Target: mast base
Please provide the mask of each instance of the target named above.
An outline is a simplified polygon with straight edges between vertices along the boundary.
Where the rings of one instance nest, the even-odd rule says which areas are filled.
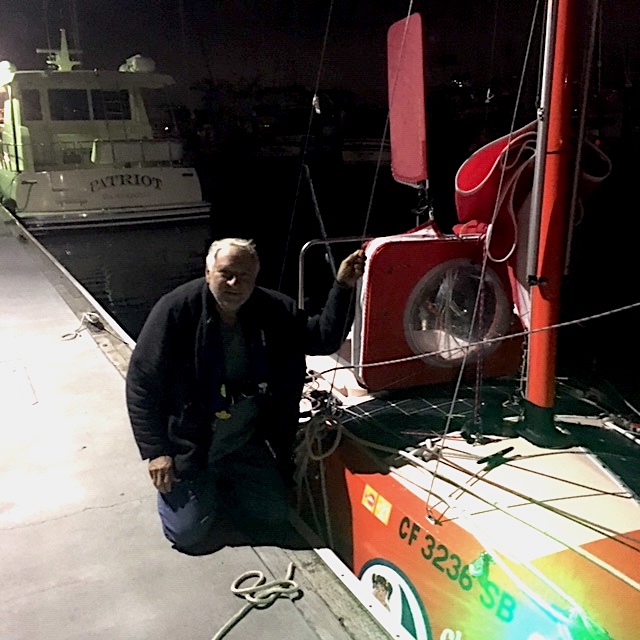
[[[540,407],[524,399],[524,419],[516,428],[519,435],[535,445],[540,447],[554,449],[562,449],[569,448],[576,445],[576,442],[572,435],[559,429],[554,422],[554,415],[553,408]]]

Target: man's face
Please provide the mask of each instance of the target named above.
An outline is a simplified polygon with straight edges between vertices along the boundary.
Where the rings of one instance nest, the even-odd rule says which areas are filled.
[[[205,277],[209,287],[221,311],[235,314],[250,296],[254,288],[259,268],[259,264],[257,258],[243,249],[231,246],[219,250],[211,269],[207,268],[205,272]]]

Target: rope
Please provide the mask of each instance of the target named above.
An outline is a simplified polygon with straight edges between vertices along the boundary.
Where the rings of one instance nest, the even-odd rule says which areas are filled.
[[[314,99],[309,109],[309,115],[304,145],[302,152],[302,162],[298,176],[295,196],[292,210],[289,222],[289,228],[286,239],[281,268],[278,290],[281,290],[284,280],[286,261],[289,251],[297,205],[301,189],[303,176],[305,171],[305,162],[307,155],[315,110],[313,102],[317,98],[324,68],[324,63],[332,20],[334,5],[334,0],[331,0],[329,4],[321,49],[317,72],[315,80],[313,93]]]
[[[441,461],[448,467],[469,474],[465,468],[446,458],[443,453],[445,437],[440,437],[440,446],[425,445],[415,452],[396,450],[389,451],[431,474],[433,480],[429,493],[446,506],[445,512],[452,510],[475,530],[477,538],[482,541],[491,556],[521,589],[540,605],[559,619],[566,619],[576,615],[582,618],[584,611],[568,594],[530,563],[520,558],[511,559],[522,565],[533,575],[562,598],[569,606],[569,612],[563,612],[552,609],[518,576],[513,572],[494,547],[491,534],[478,527],[466,510],[461,510],[451,503],[455,493],[467,493],[495,509],[579,555],[587,561],[640,592],[640,584],[608,563],[589,552],[552,535],[548,532],[515,515],[512,508],[506,508],[497,503],[488,500],[471,487],[477,482],[484,482],[523,499],[525,504],[534,504],[539,507],[618,542],[636,551],[636,539],[619,539],[620,533],[554,506],[534,499],[486,477],[488,468],[470,476],[468,482],[458,482],[437,472]],[[381,449],[387,449],[356,437],[333,416],[318,413],[308,422],[304,442],[308,458],[312,455],[315,460],[321,460],[332,453],[343,435],[363,445]],[[321,429],[329,427],[338,432],[333,445],[324,455],[311,452],[311,435],[319,441]],[[447,497],[437,496],[433,486],[436,478],[454,487],[454,492]],[[430,459],[435,459],[436,468],[433,472],[429,471],[426,461],[420,458],[426,453]],[[427,501],[427,516],[434,523],[442,522],[441,518],[437,520],[433,516],[431,507]],[[328,499],[324,485],[322,485],[322,497],[325,508],[325,518]],[[527,472],[512,460],[508,459],[504,463]],[[618,495],[602,491],[601,495]],[[621,493],[622,498],[630,496]]]
[[[79,326],[72,332],[66,333],[61,336],[61,339],[67,341],[77,338],[84,329],[88,328],[93,332],[102,331],[117,339],[121,342],[126,342],[123,338],[107,328],[97,313],[93,312],[84,312],[81,317]]]
[[[470,350],[478,346],[485,346],[520,337],[526,337],[532,334],[571,326],[591,320],[599,319],[622,312],[640,308],[640,302],[635,302],[624,306],[572,320],[557,323],[536,329],[530,329],[508,334],[508,335],[485,339],[478,342],[469,342],[465,349]],[[336,366],[318,373],[318,377],[322,377],[334,371],[374,367],[406,362],[437,356],[460,350],[463,347],[457,346],[448,349],[444,349],[437,351],[432,351],[409,356],[364,364],[356,364]]]
[[[230,589],[233,594],[243,598],[247,601],[246,605],[227,621],[223,627],[213,636],[212,640],[221,640],[252,608],[264,609],[270,606],[280,597],[287,597],[293,601],[301,597],[302,592],[297,583],[293,580],[294,570],[294,563],[289,563],[285,579],[277,579],[267,582],[263,572],[257,570],[247,571],[238,576],[231,585]],[[255,582],[248,586],[240,586],[249,578],[255,578]]]
[[[515,515],[512,509],[503,507],[495,501],[491,501],[464,484],[446,476],[438,475],[438,479],[454,487],[459,491],[465,492],[496,510],[501,512],[523,525],[544,536],[580,556],[639,592],[640,584],[614,567],[583,548],[569,543],[536,526],[529,521]],[[593,525],[592,530],[598,531],[597,525],[545,503],[519,493],[513,489],[490,481],[484,476],[483,481],[498,487],[511,494],[523,498],[527,504],[533,504],[583,526]],[[476,530],[476,536],[490,552],[493,558],[498,561],[499,554],[490,541],[492,537],[490,533],[483,530],[472,520],[472,515],[448,502],[454,496],[449,496],[449,499],[441,497],[439,499]],[[413,455],[403,451],[398,451],[399,455],[426,471],[432,473],[425,462]],[[514,558],[515,562],[527,568],[540,579],[547,580],[532,564],[521,558]],[[571,599],[550,581],[550,586],[565,598]],[[454,468],[461,469],[448,460],[447,464]],[[512,577],[517,584],[522,581],[518,578]],[[509,568],[501,567],[511,575]],[[610,539],[616,538],[603,532]]]
[[[104,330],[105,328],[98,314],[91,312],[86,312],[82,314],[79,326],[72,332],[63,334],[61,338],[64,340],[71,340],[77,338],[84,329],[88,327],[92,327],[96,330]]]
[[[329,546],[333,548],[333,538],[328,507],[329,503],[324,460],[335,452],[341,441],[344,428],[341,423],[331,414],[319,411],[306,423],[302,441],[296,448],[295,454],[296,464],[296,472],[294,476],[297,488],[297,499],[299,508],[302,500],[302,482],[307,479],[307,471],[310,460],[316,461],[319,465],[319,479],[321,488],[322,500],[327,536]],[[334,440],[326,451],[322,451],[322,436],[331,430]],[[316,525],[319,525],[318,516],[314,506],[313,515]],[[308,495],[310,496],[311,489],[307,480],[306,485]],[[310,497],[309,503],[313,506],[313,501]]]

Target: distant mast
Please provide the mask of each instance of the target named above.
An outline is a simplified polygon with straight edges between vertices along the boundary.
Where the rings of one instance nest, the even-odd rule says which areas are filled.
[[[81,54],[83,51],[75,49],[69,50],[67,40],[65,29],[60,29],[60,34],[61,40],[60,49],[36,49],[36,53],[47,54],[46,62],[53,70],[67,72],[72,71],[74,67],[82,64],[80,61],[71,59],[70,54]]]

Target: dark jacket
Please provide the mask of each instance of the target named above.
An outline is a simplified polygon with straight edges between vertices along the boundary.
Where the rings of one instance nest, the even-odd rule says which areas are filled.
[[[222,396],[220,390],[223,383],[222,345],[215,303],[204,277],[180,286],[160,299],[150,313],[141,331],[131,357],[126,380],[127,405],[134,436],[143,459],[152,459],[162,455],[172,456],[178,476],[187,477],[206,467],[214,413],[224,408],[229,399]],[[260,408],[258,428],[270,444],[285,475],[291,470],[292,450],[298,423],[299,405],[305,374],[305,355],[330,354],[338,350],[345,338],[353,318],[352,290],[334,283],[321,314],[309,318],[290,297],[258,286],[237,314],[248,346],[252,377],[243,393],[257,394]]]

